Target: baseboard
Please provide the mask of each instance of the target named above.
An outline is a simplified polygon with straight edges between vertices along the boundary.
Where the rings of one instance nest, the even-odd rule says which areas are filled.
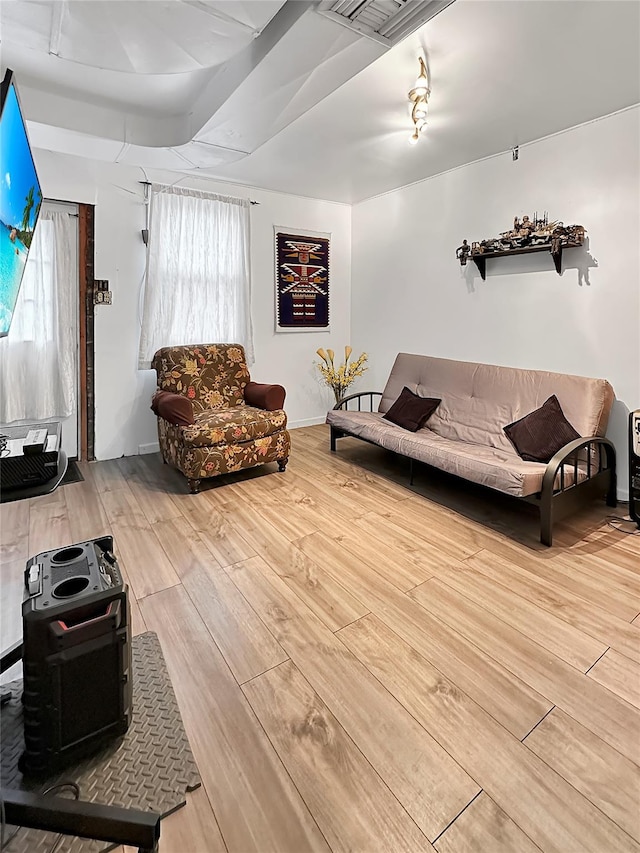
[[[326,415],[315,418],[306,419],[295,421],[288,421],[287,427],[289,430],[294,429],[317,425],[320,424],[324,424],[326,420]]]
[[[155,453],[159,452],[159,442],[154,442],[156,443],[142,444],[138,446],[138,454],[141,455]]]

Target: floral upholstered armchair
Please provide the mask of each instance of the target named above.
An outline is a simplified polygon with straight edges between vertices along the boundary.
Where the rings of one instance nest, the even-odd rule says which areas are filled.
[[[286,428],[287,418],[283,409],[285,390],[281,385],[268,385],[251,382],[243,347],[237,344],[204,344],[161,348],[155,354],[151,365],[157,372],[158,388],[151,407],[158,417],[159,444],[164,461],[179,469],[187,478],[191,493],[198,493],[201,479],[212,477],[275,461],[281,471],[285,471],[290,449],[290,437]]]

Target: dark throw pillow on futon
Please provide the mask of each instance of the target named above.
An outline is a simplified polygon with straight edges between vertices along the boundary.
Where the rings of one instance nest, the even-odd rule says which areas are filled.
[[[440,399],[422,397],[412,392],[406,385],[402,392],[383,417],[402,428],[415,432],[424,426],[427,421],[435,411],[441,401]]]
[[[156,415],[175,425],[190,425],[194,423],[193,407],[191,402],[186,396],[167,391],[157,390],[152,400],[151,409]]]
[[[541,407],[515,422],[503,428],[505,433],[523,460],[546,463],[563,447],[568,443],[580,437],[578,433],[565,417],[557,397],[553,394]]]

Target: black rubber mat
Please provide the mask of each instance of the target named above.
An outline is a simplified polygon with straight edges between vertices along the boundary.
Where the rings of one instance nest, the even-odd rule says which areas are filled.
[[[151,631],[132,638],[133,675],[133,709],[132,722],[126,735],[97,754],[36,785],[24,779],[16,764],[24,748],[21,699],[22,681],[15,681],[2,686],[11,690],[12,698],[1,710],[1,730],[0,771],[2,787],[28,791],[43,791],[50,786],[69,780],[79,784],[81,800],[159,812],[164,817],[185,804],[187,792],[200,786],[200,778],[189,744],[157,635]],[[55,842],[56,834],[23,828],[13,835],[15,827],[5,826],[5,839],[10,839],[5,848],[6,853],[47,853]],[[55,853],[92,853],[113,849],[116,845],[79,838],[63,837]]]
[[[84,478],[75,460],[68,460],[67,469],[63,478],[60,484],[62,486],[84,481]]]

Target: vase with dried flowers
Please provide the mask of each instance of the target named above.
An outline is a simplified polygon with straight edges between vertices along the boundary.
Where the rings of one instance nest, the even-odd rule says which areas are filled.
[[[355,360],[349,362],[353,347],[345,346],[345,358],[343,363],[336,367],[334,363],[335,353],[331,348],[325,351],[322,347],[316,351],[322,361],[316,364],[326,383],[332,388],[337,404],[343,397],[347,389],[357,377],[362,375],[368,368],[364,366],[368,357],[364,352]]]

